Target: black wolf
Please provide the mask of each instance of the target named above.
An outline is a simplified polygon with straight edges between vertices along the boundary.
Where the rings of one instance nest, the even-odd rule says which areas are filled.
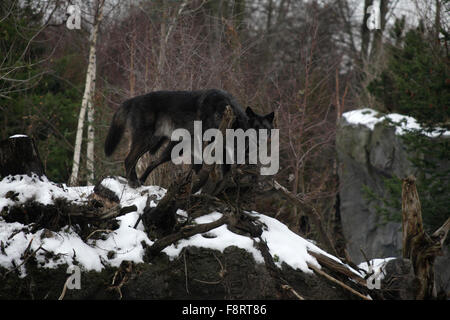
[[[187,129],[192,135],[194,127],[194,121],[202,121],[202,131],[212,128],[218,128],[224,111],[227,105],[231,107],[235,115],[234,129],[241,128],[245,130],[251,127],[256,129],[269,127],[273,119],[273,112],[265,116],[256,115],[248,106],[245,112],[232,95],[225,91],[216,89],[189,91],[158,91],[135,97],[125,101],[114,115],[105,143],[105,156],[111,156],[121,139],[126,126],[130,129],[131,137],[131,145],[129,153],[124,161],[127,179],[131,187],[135,187],[143,184],[148,176],[155,168],[171,159],[171,151],[178,141],[171,141],[172,132],[176,129],[181,128]],[[139,158],[148,151],[152,154],[156,152],[168,141],[160,157],[151,162],[142,176],[138,179],[136,174],[135,167]]]

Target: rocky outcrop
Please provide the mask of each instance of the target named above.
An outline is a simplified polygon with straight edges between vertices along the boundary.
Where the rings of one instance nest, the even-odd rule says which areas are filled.
[[[339,166],[340,192],[340,210],[343,232],[347,242],[347,249],[353,261],[357,263],[364,261],[363,250],[369,259],[401,256],[402,243],[401,238],[401,221],[384,221],[383,217],[377,213],[376,206],[382,204],[374,201],[369,202],[364,191],[365,187],[381,196],[388,194],[383,179],[395,176],[401,178],[416,173],[414,168],[409,158],[414,155],[408,152],[402,139],[398,132],[398,128],[386,121],[374,121],[368,125],[362,121],[358,123],[344,116],[342,117],[338,126],[336,142]],[[448,249],[444,257],[439,257],[436,261],[436,275],[439,285],[450,288],[450,256]]]

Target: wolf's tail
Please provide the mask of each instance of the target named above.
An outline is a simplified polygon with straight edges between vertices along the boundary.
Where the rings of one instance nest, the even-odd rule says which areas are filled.
[[[106,156],[110,156],[114,152],[122,137],[124,132],[127,121],[128,110],[126,102],[116,111],[113,117],[109,131],[105,141],[105,145],[104,150]]]

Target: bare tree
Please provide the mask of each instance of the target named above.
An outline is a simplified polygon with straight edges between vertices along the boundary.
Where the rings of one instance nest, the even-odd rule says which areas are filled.
[[[76,185],[78,181],[83,130],[86,114],[86,110],[88,110],[88,131],[87,154],[87,168],[89,176],[88,183],[92,183],[94,179],[94,141],[93,114],[92,98],[95,91],[96,73],[96,47],[99,29],[100,24],[103,18],[103,9],[105,1],[103,0],[99,0],[96,4],[96,8],[94,16],[94,22],[90,32],[90,42],[88,67],[86,75],[85,88],[82,101],[78,122],[74,152],[72,172],[69,182],[70,185]]]
[[[382,0],[378,1],[366,0],[361,5],[361,1],[343,0],[336,0],[337,8],[337,15],[343,27],[342,32],[338,32],[338,35],[346,47],[345,54],[351,63],[353,73],[352,90],[359,100],[359,104],[373,105],[375,101],[367,92],[366,87],[378,74],[382,68],[385,59],[383,57],[383,44],[385,40],[386,32],[386,28],[389,19],[393,17],[392,11],[396,8],[398,1],[390,1]],[[368,22],[371,18],[377,21],[376,25],[369,27]]]
[[[109,33],[106,41],[110,45],[104,49],[113,53],[120,52],[118,56],[102,50],[102,54],[106,57],[109,67],[104,76],[114,80],[113,84],[117,93],[120,97],[117,102],[121,102],[127,98],[153,90],[189,90],[204,88],[219,87],[227,89],[232,92],[237,92],[230,87],[242,88],[238,73],[240,52],[239,43],[233,23],[225,19],[215,19],[220,28],[220,36],[223,41],[217,42],[211,40],[218,34],[211,26],[209,17],[204,14],[204,1],[184,1],[168,4],[148,3],[138,7],[130,7],[129,14],[131,18],[123,21],[118,21]],[[148,183],[166,185],[174,169],[170,163],[157,168],[148,179]],[[149,155],[144,155],[138,163],[137,168],[138,174],[144,170],[149,159]],[[154,15],[158,15],[161,19],[153,19]],[[228,88],[223,87],[226,82]],[[214,50],[214,55],[209,54]],[[125,90],[118,88],[130,88]]]

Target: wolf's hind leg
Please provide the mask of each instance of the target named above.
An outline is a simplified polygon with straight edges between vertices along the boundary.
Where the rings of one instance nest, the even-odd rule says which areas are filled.
[[[137,187],[140,185],[139,181],[137,177],[136,170],[135,168],[138,160],[148,151],[154,149],[156,145],[160,142],[161,137],[152,136],[149,141],[144,138],[146,137],[140,137],[140,139],[133,139],[130,151],[125,160],[125,165],[126,175],[128,182],[131,187]]]
[[[166,137],[155,137],[155,138],[152,145],[149,145],[149,150],[150,154],[154,154],[160,149],[162,145],[167,139]]]
[[[178,143],[180,142],[177,141],[170,141],[165,148],[161,154],[160,157],[152,161],[148,166],[146,170],[140,178],[139,181],[142,184],[144,184],[149,174],[160,165],[171,160],[171,153],[174,146]]]

